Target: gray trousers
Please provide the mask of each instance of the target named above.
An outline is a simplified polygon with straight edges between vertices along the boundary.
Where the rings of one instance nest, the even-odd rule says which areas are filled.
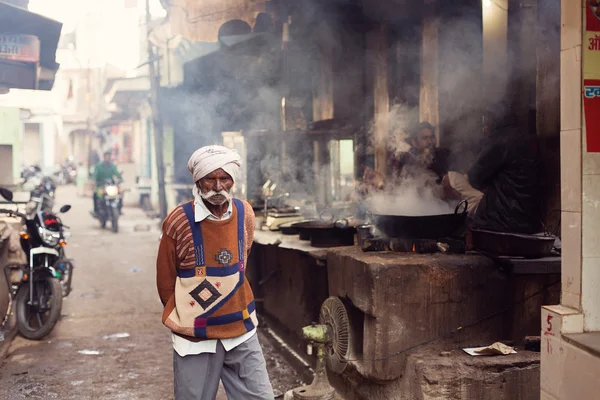
[[[219,381],[222,381],[229,400],[273,400],[274,396],[267,372],[265,360],[258,339],[257,335],[253,335],[250,339],[231,350],[227,352],[219,340],[217,344],[216,353],[205,353],[182,357],[174,350],[174,383],[176,400],[215,400],[219,386]]]

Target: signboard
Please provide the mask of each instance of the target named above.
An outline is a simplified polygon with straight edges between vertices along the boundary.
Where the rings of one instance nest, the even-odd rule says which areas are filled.
[[[586,132],[587,152],[600,152],[600,0],[586,0],[586,28],[583,45],[584,54],[583,65],[584,90],[583,94]]]
[[[0,32],[0,58],[15,61],[36,63],[39,62],[40,50],[40,42],[38,37],[31,35],[1,34]]]

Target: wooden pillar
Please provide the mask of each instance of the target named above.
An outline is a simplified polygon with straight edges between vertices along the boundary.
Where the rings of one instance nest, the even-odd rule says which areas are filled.
[[[510,54],[512,79],[511,85],[512,103],[518,116],[521,132],[525,135],[534,135],[536,130],[535,123],[536,83],[536,10],[537,0],[530,0],[526,4],[519,0],[509,0],[509,44],[511,49]]]
[[[439,126],[439,94],[438,90],[439,80],[439,53],[438,49],[439,43],[439,19],[436,12],[437,0],[425,0],[422,24],[421,72],[420,79],[421,84],[420,91],[420,120],[429,122],[435,126]],[[439,140],[439,130],[437,130],[438,134],[438,142]]]
[[[315,66],[316,74],[313,79],[314,84],[313,89],[313,121],[318,121],[332,119],[334,118],[334,95],[333,88],[334,81],[333,66],[334,64],[333,59],[335,52],[335,45],[334,33],[331,28],[325,24],[321,24],[318,35],[319,39],[318,47],[318,51],[315,57]]]
[[[509,5],[507,0],[496,0],[487,2],[482,8],[483,52],[483,79],[485,83],[484,95],[482,101],[493,104],[499,100],[504,99],[506,95],[509,72],[507,68],[508,54],[507,50],[508,42],[508,13]]]
[[[330,165],[330,157],[328,145],[328,140],[325,138],[320,138],[313,141],[313,151],[314,157],[313,170],[314,168],[316,198],[318,203],[322,205],[326,205],[330,203],[331,197],[331,192],[330,188],[331,184]]]
[[[560,24],[561,18],[560,13],[561,7],[560,0],[537,0],[537,19],[536,88],[536,130],[538,136],[547,137],[560,137],[560,59],[559,57],[561,41],[560,32]]]
[[[375,170],[384,176],[386,175],[387,153],[387,142],[389,134],[388,122],[390,105],[389,90],[389,72],[388,65],[389,61],[388,42],[388,27],[384,24],[379,24],[367,34],[367,44],[369,51],[368,53],[371,67],[370,71],[372,78],[374,117],[372,131],[372,139],[375,161]]]
[[[449,148],[454,156],[455,167],[463,169],[467,168],[477,155],[477,143],[482,130],[481,118],[487,82],[482,79],[483,65],[482,0],[457,0],[453,2],[439,2],[437,10],[440,21],[438,28],[438,132],[441,146]]]

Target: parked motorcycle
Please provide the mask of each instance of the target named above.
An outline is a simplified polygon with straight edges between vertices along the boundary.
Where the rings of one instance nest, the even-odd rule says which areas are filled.
[[[105,181],[105,184],[97,189],[97,212],[95,216],[100,222],[101,228],[105,229],[107,221],[110,221],[112,230],[114,233],[118,233],[119,227],[118,222],[121,211],[123,192],[118,182],[114,179]]]
[[[56,180],[59,185],[75,184],[77,179],[77,167],[72,161],[72,159],[68,158],[63,165],[58,165],[55,172],[54,171],[54,176]]]
[[[23,190],[30,192],[30,202],[27,207],[27,213],[32,212],[36,201],[42,199],[42,209],[47,210],[52,210],[55,198],[56,185],[53,179],[42,174],[39,167],[33,166],[25,169],[21,172],[22,180],[21,186]]]
[[[61,311],[63,298],[69,295],[72,289],[72,281],[74,266],[73,262],[67,259],[64,248],[70,235],[64,228],[67,228],[56,214],[43,210],[36,212],[32,217],[19,212],[17,207],[16,211],[8,209],[0,209],[0,213],[7,215],[21,218],[24,224],[20,242],[28,260],[28,265],[12,264],[4,266],[4,271],[11,288],[11,294],[15,305],[18,331],[26,338],[33,340],[40,340],[50,333],[59,319]],[[12,192],[0,187],[0,195],[9,201],[13,198]],[[71,205],[65,205],[60,210],[61,214],[70,211]]]

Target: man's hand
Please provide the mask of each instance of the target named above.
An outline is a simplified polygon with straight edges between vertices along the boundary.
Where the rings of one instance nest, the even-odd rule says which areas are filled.
[[[374,170],[369,167],[366,167],[363,176],[363,182],[369,189],[382,190],[384,185],[384,180],[382,175],[378,172]]]
[[[442,188],[442,196],[444,199],[453,200],[451,199],[460,200],[462,199],[462,197],[458,191],[457,191],[451,186],[449,178],[447,174],[442,178],[441,186]]]

